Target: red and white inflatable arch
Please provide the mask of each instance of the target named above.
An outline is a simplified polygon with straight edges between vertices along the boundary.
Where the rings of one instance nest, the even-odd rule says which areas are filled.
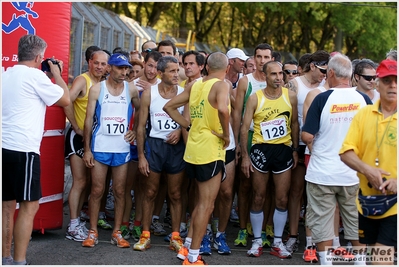
[[[67,84],[68,75],[70,36],[71,8],[71,2],[2,2],[2,71],[17,63],[18,42],[21,36],[28,34],[36,34],[45,40],[48,46],[45,52],[45,58],[54,57],[63,61],[64,65],[62,76]],[[41,146],[41,173],[42,193],[43,197],[40,200],[40,208],[34,219],[34,230],[40,230],[43,234],[45,229],[57,229],[62,228],[63,214],[64,165],[64,131],[66,119],[62,108],[57,106],[47,107],[45,122],[45,129]]]

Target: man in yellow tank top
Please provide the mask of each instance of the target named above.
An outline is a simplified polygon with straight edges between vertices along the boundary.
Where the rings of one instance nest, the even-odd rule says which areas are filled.
[[[189,132],[184,159],[187,163],[186,169],[188,177],[196,179],[198,188],[198,200],[193,211],[191,221],[191,226],[184,245],[180,250],[178,254],[178,258],[184,260],[183,265],[187,265],[196,264],[203,265],[204,261],[199,254],[200,245],[206,230],[207,224],[213,208],[225,171],[224,172],[225,149],[229,144],[229,86],[224,80],[228,62],[227,58],[223,53],[217,52],[210,55],[208,59],[207,71],[209,75],[200,80],[188,85],[184,92],[176,96],[164,106],[164,110],[177,122],[185,129]],[[191,124],[178,112],[177,108],[188,103],[190,111]]]
[[[290,186],[291,169],[296,167],[298,159],[297,153],[299,138],[299,127],[298,122],[297,99],[295,93],[282,86],[283,82],[283,74],[281,62],[270,61],[263,66],[263,71],[266,75],[267,87],[249,96],[240,133],[242,140],[247,140],[250,124],[253,119],[254,125],[254,131],[250,153],[248,154],[246,143],[241,144],[242,156],[242,162],[241,169],[248,179],[252,173],[253,196],[250,212],[250,218],[253,230],[254,238],[251,249],[247,252],[248,256],[259,257],[263,252],[261,233],[262,224],[264,217],[262,208],[265,200],[269,171],[272,171],[276,195],[276,207],[273,218],[274,228],[274,241],[271,247],[270,254],[283,258],[291,258],[291,253],[287,251],[282,241],[282,236],[287,217],[287,205]]]
[[[89,70],[74,79],[70,92],[70,96],[71,104],[64,108],[65,113],[71,125],[71,127],[67,134],[65,144],[65,150],[66,158],[69,158],[71,170],[73,175],[73,183],[68,197],[70,212],[70,224],[66,232],[66,239],[82,242],[87,236],[87,230],[83,223],[80,223],[79,214],[83,204],[84,193],[87,183],[87,176],[89,173],[82,158],[84,153],[83,144],[83,131],[89,92],[91,87],[100,82],[102,77],[105,73],[109,56],[103,50],[99,50],[92,53],[88,62]]]

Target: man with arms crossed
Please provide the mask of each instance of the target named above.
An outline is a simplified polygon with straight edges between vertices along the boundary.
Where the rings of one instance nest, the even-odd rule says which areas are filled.
[[[39,201],[41,197],[40,172],[40,146],[44,129],[44,122],[46,107],[54,104],[64,107],[70,105],[69,91],[67,86],[61,77],[62,61],[57,61],[61,69],[49,61],[50,71],[47,75],[39,69],[43,60],[47,45],[45,41],[36,35],[26,35],[20,38],[18,45],[18,63],[14,66],[7,69],[2,76],[2,176],[2,265],[26,265],[26,253],[33,227],[33,220],[39,208]],[[19,211],[14,226],[14,215],[17,201],[19,205]],[[14,260],[11,254],[12,240],[14,240]],[[52,83],[48,77],[54,77],[56,84]]]
[[[180,249],[178,257],[184,260],[183,265],[190,265],[194,264],[201,265],[205,264],[199,253],[201,242],[206,231],[207,224],[214,207],[214,203],[224,176],[225,149],[229,144],[229,85],[224,80],[228,62],[227,58],[223,53],[217,52],[212,54],[208,58],[208,62],[207,71],[209,75],[198,81],[192,84],[181,94],[175,97],[164,106],[164,110],[178,123],[189,132],[184,159],[187,163],[186,171],[188,177],[196,179],[198,188],[198,200],[193,211],[191,219],[191,225],[184,246]],[[190,111],[191,124],[179,113],[178,108],[188,103]]]
[[[111,56],[108,62],[109,66],[109,74],[108,79],[97,84],[90,89],[84,129],[84,146],[85,151],[83,159],[87,167],[91,168],[92,184],[89,202],[90,222],[90,228],[87,239],[83,241],[82,246],[87,247],[94,247],[98,242],[97,221],[93,219],[98,217],[101,198],[104,192],[107,172],[108,168],[112,167],[113,188],[115,200],[115,221],[114,229],[112,234],[111,243],[123,248],[130,247],[130,244],[123,238],[120,230],[125,203],[125,187],[127,174],[128,162],[130,159],[130,145],[129,143],[133,141],[135,136],[126,134],[128,130],[128,124],[133,111],[131,102],[137,110],[139,106],[139,101],[137,88],[131,83],[125,81],[126,75],[129,71],[130,65],[126,56],[116,53]]]

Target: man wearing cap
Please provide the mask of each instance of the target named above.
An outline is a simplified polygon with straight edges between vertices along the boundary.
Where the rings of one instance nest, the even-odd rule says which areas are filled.
[[[238,48],[232,48],[226,54],[229,60],[229,67],[225,77],[227,79],[232,83],[234,89],[237,87],[239,79],[243,76],[243,71],[245,62],[248,58],[242,50]]]
[[[346,137],[339,152],[342,161],[357,172],[358,177],[360,181],[359,188],[359,193],[365,196],[378,195],[387,195],[387,199],[396,198],[397,190],[397,62],[392,60],[383,60],[378,67],[376,71],[376,87],[380,94],[380,98],[374,105],[366,107],[359,111],[353,119]],[[365,214],[365,209],[357,202],[359,229],[359,239],[360,243],[372,246],[385,246],[387,250],[389,246],[397,246],[397,205],[395,200],[394,205],[381,214],[377,215]],[[393,264],[393,257],[387,261],[380,264]]]
[[[120,229],[125,203],[125,188],[128,164],[126,164],[130,159],[130,143],[136,138],[131,130],[127,135],[128,128],[128,124],[132,115],[132,103],[137,110],[139,106],[139,100],[137,88],[133,83],[127,83],[125,80],[127,74],[132,66],[128,63],[128,58],[122,54],[116,53],[111,56],[108,62],[109,75],[107,80],[101,82],[93,86],[90,90],[84,127],[84,154],[83,159],[87,167],[91,168],[92,182],[91,192],[89,202],[89,212],[90,218],[98,218],[101,198],[104,192],[106,176],[109,167],[112,167],[113,186],[115,201],[115,222],[111,240],[111,243],[123,248],[131,246],[122,236]],[[87,238],[83,241],[82,246],[87,247],[94,247],[98,242],[97,220],[90,220],[90,229]]]
[[[316,243],[321,265],[332,265],[331,256],[328,252],[333,243],[334,233],[334,212],[338,203],[344,226],[345,239],[351,241],[354,246],[359,246],[356,207],[355,201],[359,182],[355,172],[341,162],[338,153],[344,139],[355,114],[362,108],[371,103],[368,96],[355,90],[351,85],[352,67],[351,62],[347,56],[338,53],[330,59],[326,72],[328,77],[327,81],[330,89],[316,96],[308,110],[302,131],[302,140],[309,148],[311,155],[305,178],[307,182],[307,195],[308,201],[306,219],[307,227],[311,230],[313,243]],[[359,254],[355,262],[366,264]],[[353,259],[353,255],[341,254],[346,259]],[[336,248],[342,252],[342,248]],[[292,149],[298,150],[297,146]]]

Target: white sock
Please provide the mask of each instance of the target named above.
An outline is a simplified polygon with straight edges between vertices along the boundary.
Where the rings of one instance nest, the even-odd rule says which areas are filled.
[[[212,227],[210,223],[207,224],[207,229],[206,234],[209,235],[213,234],[212,229]]]
[[[79,224],[79,218],[75,218],[77,219],[71,219],[70,222],[70,230],[74,230]]]
[[[355,258],[354,265],[366,265],[366,260],[365,262],[366,254],[358,254],[354,256],[356,257]]]
[[[274,230],[274,243],[281,242],[285,224],[286,224],[287,218],[288,213],[287,210],[280,210],[276,208],[274,214],[273,218]]]
[[[325,251],[319,251],[318,253],[319,255],[320,265],[333,265],[332,262],[332,260],[331,255],[327,255],[327,252]]]
[[[333,240],[333,247],[336,248],[340,247],[340,243],[339,236],[335,236]]]
[[[184,246],[189,249],[190,249],[192,240],[192,238],[188,237],[186,237],[185,240]]]
[[[197,249],[195,250],[190,248],[189,250],[188,259],[191,263],[193,263],[197,261],[198,259],[199,253],[199,249]]]
[[[306,236],[306,246],[307,248],[313,246],[312,241],[312,236]]]
[[[217,239],[220,235],[226,233],[224,232],[217,231],[216,236]]]
[[[252,211],[250,211],[250,221],[252,226],[254,237],[254,239],[259,238],[261,238],[261,234],[263,221],[264,219],[264,215],[263,211],[256,212]]]

